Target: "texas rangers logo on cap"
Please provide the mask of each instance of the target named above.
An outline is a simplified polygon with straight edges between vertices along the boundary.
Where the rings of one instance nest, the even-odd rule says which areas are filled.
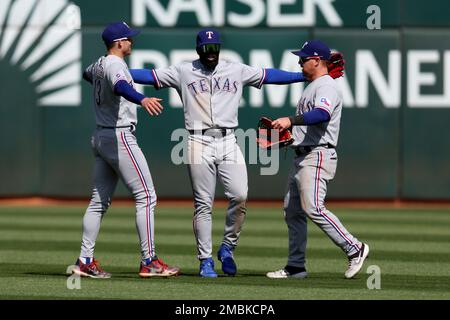
[[[221,44],[222,42],[220,39],[220,34],[217,30],[211,29],[204,29],[200,31],[199,31],[197,35],[196,42],[196,46],[198,47],[202,46],[206,44]]]

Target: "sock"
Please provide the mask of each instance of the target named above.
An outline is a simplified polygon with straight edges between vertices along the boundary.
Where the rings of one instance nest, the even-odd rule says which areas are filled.
[[[79,260],[84,264],[90,264],[93,260],[93,258],[91,257],[79,257]]]

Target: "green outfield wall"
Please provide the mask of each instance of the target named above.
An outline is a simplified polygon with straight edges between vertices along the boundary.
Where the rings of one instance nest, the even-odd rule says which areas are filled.
[[[91,86],[81,79],[81,70],[105,52],[100,35],[106,23],[123,20],[143,31],[135,42],[133,54],[127,61],[131,68],[162,67],[195,57],[194,43],[197,31],[204,26],[213,26],[221,31],[224,41],[222,57],[255,66],[280,68],[291,71],[298,71],[297,59],[289,51],[298,48],[308,39],[318,38],[345,54],[346,76],[338,80],[344,96],[344,103],[338,152],[339,158],[336,178],[329,186],[328,198],[342,199],[450,199],[450,84],[450,2],[442,0],[418,1],[314,0],[292,1],[281,0],[229,1],[221,0],[163,1],[149,0],[97,1],[37,0],[0,1],[0,71],[2,78],[0,89],[0,156],[0,197],[35,195],[41,196],[86,197],[90,195],[93,163],[90,140],[95,124],[91,101]],[[186,165],[173,163],[171,155],[180,142],[171,138],[175,129],[183,128],[183,111],[180,100],[173,89],[156,90],[151,87],[139,87],[144,94],[164,98],[165,111],[158,118],[151,118],[142,110],[138,111],[138,140],[148,160],[159,198],[192,198]],[[266,86],[261,90],[250,88],[245,89],[239,113],[239,127],[245,130],[255,128],[260,116],[278,117],[293,114],[304,85],[296,84],[287,86]],[[268,166],[251,158],[250,150],[244,150],[248,161],[250,199],[280,199],[283,195],[287,176],[293,156],[292,151],[280,152],[278,174],[261,176],[261,169]],[[374,22],[376,11],[367,10],[370,5],[378,5],[380,28],[368,29],[367,21]],[[128,191],[121,185],[115,195],[128,197]],[[218,186],[217,197],[224,197]]]

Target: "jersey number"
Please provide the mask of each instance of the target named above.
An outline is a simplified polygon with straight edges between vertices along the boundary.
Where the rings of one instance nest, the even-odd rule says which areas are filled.
[[[97,79],[95,83],[94,90],[95,101],[97,106],[99,106],[101,103],[101,93],[102,89],[101,87],[101,83],[100,79]]]

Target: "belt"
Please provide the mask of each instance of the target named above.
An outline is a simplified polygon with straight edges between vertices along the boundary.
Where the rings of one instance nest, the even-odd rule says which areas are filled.
[[[324,144],[313,146],[298,146],[293,148],[297,156],[301,156],[306,154],[310,152],[316,148],[320,147],[329,148],[335,148],[334,146],[329,143],[325,144]]]
[[[188,130],[190,134],[213,135],[211,136],[213,136],[217,134],[222,134],[220,135],[225,136],[234,132],[234,129],[226,128],[207,128],[209,129],[195,130]]]

